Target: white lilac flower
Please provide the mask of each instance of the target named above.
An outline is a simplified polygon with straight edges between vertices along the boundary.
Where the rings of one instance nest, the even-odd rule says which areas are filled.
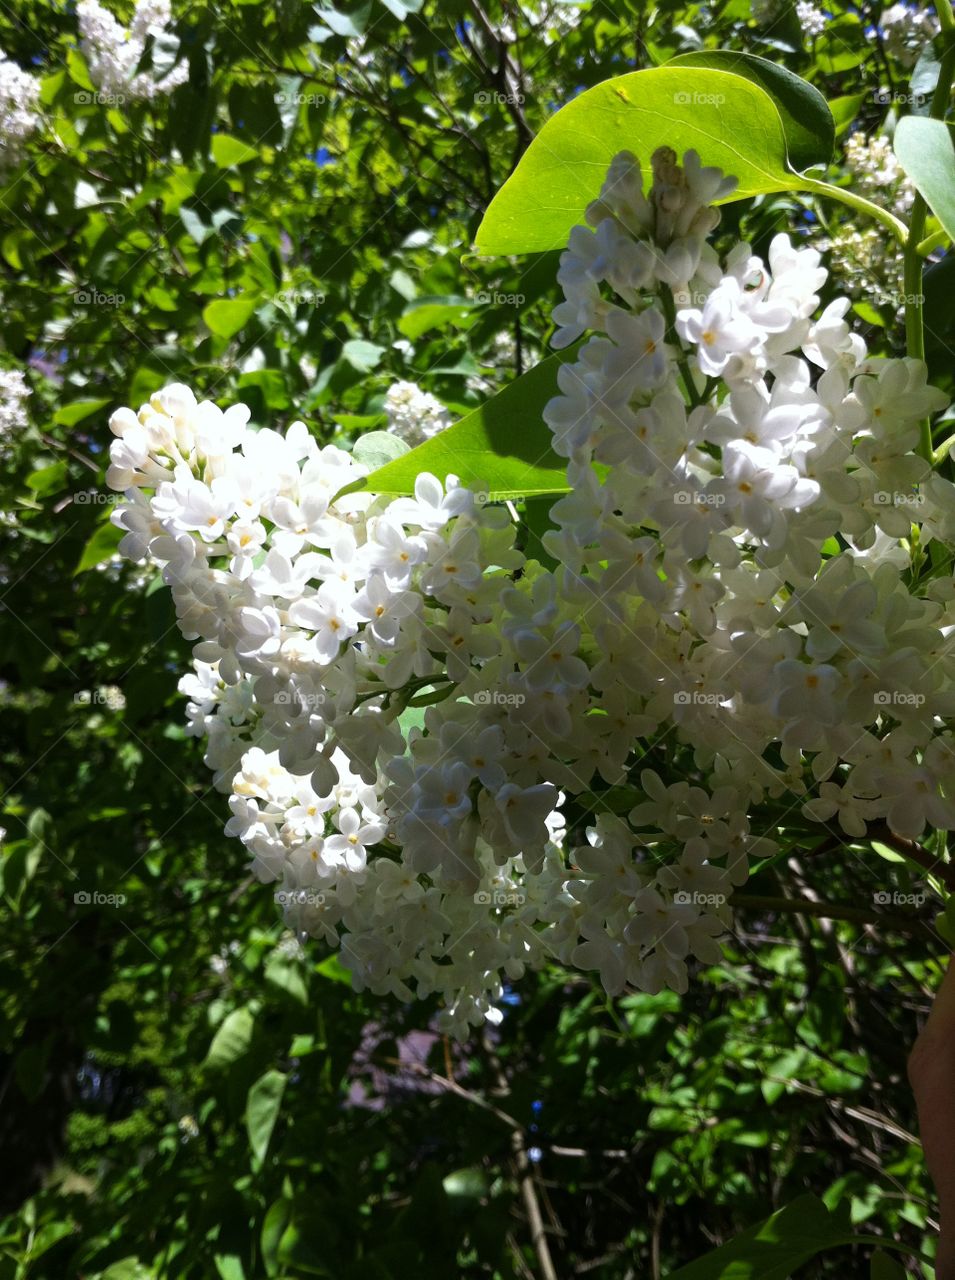
[[[879,227],[847,222],[836,228],[830,239],[821,242],[821,247],[829,249],[833,269],[853,298],[892,307],[898,311],[902,308],[904,262],[901,250]],[[901,169],[888,138],[880,135],[869,138],[857,131],[847,139],[845,151],[846,162],[853,175],[853,189],[907,221],[915,194],[914,186]]]
[[[385,399],[385,409],[388,416],[388,429],[412,447],[434,436],[451,424],[451,418],[442,404],[432,395],[423,391],[416,383],[400,380],[388,389]]]
[[[87,63],[92,83],[110,105],[120,105],[128,100],[150,100],[170,93],[189,78],[188,62],[181,61],[166,71],[158,74],[151,70],[137,71],[150,36],[169,38],[167,30],[172,20],[170,0],[138,0],[129,28],[125,28],[98,0],[80,0],[77,9],[82,51]]]
[[[944,719],[955,713],[955,590],[945,579],[912,588],[908,542],[914,522],[921,538],[955,546],[955,488],[914,453],[918,419],[946,406],[917,360],[869,360],[841,298],[818,310],[826,275],[817,251],[776,236],[764,264],[742,243],[721,263],[705,240],[719,218],[708,202],[730,190],[722,174],[663,149],[652,157],[650,188],[635,157],[621,153],[561,259],[555,345],[587,335],[545,412],[571,491],[553,505],[544,547],[559,563],[553,572],[519,551],[510,514],[448,476],[419,475],[413,496],[336,495],[365,471],[350,453],[316,442],[299,422],[284,434],[249,428],[247,410],[198,403],[185,386],[169,386],[139,410],[114,413],[109,483],[128,499],[114,514],[126,556],[157,563],[171,589],[182,633],[194,643],[194,674],[183,678],[190,734],[204,738],[216,786],[230,797],[227,835],[238,839],[257,878],[274,886],[289,927],[338,948],[357,989],[400,998],[438,996],[443,1026],[460,1037],[496,1017],[504,983],[555,960],[595,972],[606,991],[687,989],[693,963],[713,964],[731,920],[730,892],[746,881],[750,861],[776,852],[759,805],[785,796],[793,821],[863,839],[874,821],[912,839],[928,824],[955,829],[955,740]],[[583,834],[569,817],[607,786],[632,797],[620,813],[599,812]],[[664,778],[642,761],[648,739],[667,735],[676,765]],[[422,392],[406,388],[393,401],[420,428]],[[675,333],[665,323],[662,290],[680,280]],[[419,699],[424,721],[406,729],[402,710]],[[837,532],[846,547],[837,558],[825,553]],[[425,400],[432,425],[444,411]]]
[[[756,24],[761,27],[769,26],[779,17],[783,7],[782,0],[751,0],[751,15]]]
[[[26,72],[0,50],[0,144],[0,165],[17,162],[21,154],[23,143],[35,132],[40,122],[38,103],[40,91],[40,79]]]
[[[0,369],[0,454],[7,453],[15,442],[16,438],[28,425],[27,400],[32,393],[25,380],[23,373],[18,370]]]
[[[797,0],[796,7],[796,15],[805,35],[812,39],[822,34],[826,27],[827,19],[823,11],[809,0]]]
[[[878,23],[888,53],[906,67],[914,65],[922,48],[937,34],[939,28],[936,16],[923,6],[896,2],[883,11]]]

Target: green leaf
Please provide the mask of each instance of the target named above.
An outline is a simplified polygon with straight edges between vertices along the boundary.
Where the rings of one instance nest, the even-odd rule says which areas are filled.
[[[219,133],[213,136],[211,143],[211,150],[214,161],[217,167],[225,169],[240,165],[259,157],[259,152],[256,148],[251,146],[231,135]]]
[[[278,953],[266,963],[264,974],[266,981],[285,993],[291,998],[303,1006],[307,1005],[308,995],[301,964],[298,959]]]
[[[246,1273],[241,1258],[235,1254],[216,1254],[213,1260],[220,1280],[247,1280]]]
[[[179,211],[179,216],[186,231],[197,245],[201,245],[212,233],[212,228],[204,223],[196,210],[183,204]]]
[[[873,1254],[870,1265],[870,1280],[905,1280],[908,1274],[903,1266],[895,1259],[880,1249]]]
[[[415,13],[419,12],[423,4],[423,0],[382,0],[382,2],[399,20],[403,20],[409,13]]]
[[[344,359],[360,372],[370,372],[376,368],[384,354],[385,348],[362,339],[352,339],[343,344],[342,355]]]
[[[720,49],[687,53],[672,59],[669,65],[705,67],[730,72],[746,79],[767,91],[771,96],[779,113],[785,133],[789,163],[795,169],[801,171],[811,166],[828,164],[832,156],[835,132],[834,120],[826,100],[816,88],[783,67],[755,55]]]
[[[955,148],[950,128],[941,121],[925,117],[905,116],[895,129],[893,145],[898,160],[939,221],[949,237],[955,240]]]
[[[768,92],[744,77],[713,69],[667,66],[640,71],[601,83],[573,100],[547,121],[485,213],[475,241],[478,252],[490,255],[526,253],[564,247],[572,227],[582,221],[586,207],[597,195],[612,157],[623,149],[633,149],[648,173],[651,154],[661,145],[672,146],[679,152],[695,147],[706,165],[717,165],[740,181],[732,200],[763,193],[799,189],[802,181],[788,166],[786,137],[779,112]]]
[[[279,1273],[279,1262],[278,1253],[282,1237],[291,1220],[292,1208],[291,1201],[283,1196],[272,1203],[266,1214],[262,1225],[260,1246],[263,1264],[267,1276],[272,1277]]]
[[[75,576],[94,568],[112,557],[117,552],[119,543],[124,535],[123,531],[108,523],[101,523],[87,541],[73,575]]]
[[[212,1041],[204,1063],[205,1067],[212,1069],[221,1069],[229,1066],[245,1054],[250,1047],[254,1026],[254,1013],[248,1006],[232,1011],[220,1025]]]
[[[545,567],[555,571],[559,568],[558,563],[543,546],[543,536],[548,532],[557,528],[550,519],[550,511],[553,501],[552,497],[541,497],[525,502],[521,517],[527,532],[525,554],[529,560],[535,560]]]
[[[26,484],[39,497],[45,497],[60,490],[65,486],[67,478],[67,462],[59,461],[37,470],[27,477]]]
[[[86,63],[78,50],[70,48],[66,53],[66,66],[72,80],[83,89],[93,91],[94,87],[90,78]]]
[[[852,1243],[854,1238],[851,1232],[846,1232],[821,1201],[810,1194],[798,1198],[760,1224],[748,1230],[724,1245],[671,1274],[667,1280],[787,1280],[794,1270],[826,1249]]]
[[[75,1229],[74,1224],[69,1221],[57,1221],[47,1223],[37,1231],[30,1249],[30,1262],[34,1262],[61,1240],[71,1235]]]
[[[414,492],[415,479],[422,472],[431,472],[443,481],[450,472],[457,475],[463,484],[487,495],[490,500],[526,498],[567,492],[566,463],[551,449],[551,434],[541,416],[546,403],[557,391],[557,371],[561,364],[576,358],[577,345],[546,359],[507,386],[501,392],[449,428],[344,490],[408,495]]]
[[[872,841],[872,848],[880,857],[889,862],[900,863],[905,863],[905,858],[890,847],[877,841]]]
[[[342,964],[337,951],[333,953],[315,967],[315,972],[326,979],[351,986],[351,972]]]
[[[934,928],[950,946],[955,946],[955,894],[947,899],[944,910],[936,915],[934,922]]]
[[[398,322],[398,329],[407,338],[415,340],[427,331],[434,329],[442,329],[450,325],[460,326],[468,317],[473,307],[473,303],[464,298],[454,297],[426,297],[417,299],[406,308]]]
[[[447,1175],[443,1180],[442,1184],[445,1192],[451,1200],[479,1201],[488,1194],[489,1186],[486,1173],[480,1167],[470,1167],[457,1170]]]
[[[102,202],[97,189],[87,181],[81,179],[77,181],[74,192],[74,207],[79,210],[94,207]]]
[[[828,105],[835,125],[835,133],[837,137],[842,135],[849,127],[854,120],[860,107],[868,95],[863,93],[838,97],[830,101]]]
[[[877,309],[870,303],[866,301],[853,302],[852,308],[853,312],[858,315],[868,324],[874,325],[880,327],[884,327],[884,322],[883,318]]]
[[[101,1273],[100,1280],[154,1280],[156,1273],[150,1268],[141,1263],[137,1257],[129,1257],[114,1263]]]
[[[245,1118],[251,1149],[256,1160],[260,1162],[264,1159],[279,1112],[287,1081],[287,1075],[276,1070],[269,1070],[254,1083],[248,1092]]]
[[[816,43],[815,53],[817,66],[827,75],[834,75],[857,67],[872,54],[872,43],[865,35],[862,25],[854,14],[847,14],[837,21],[828,23],[825,31]]]
[[[255,298],[243,297],[242,298],[218,299],[208,304],[204,309],[202,315],[205,323],[212,333],[219,337],[229,339],[239,332],[253,315],[257,302]]]
[[[335,8],[316,5],[315,12],[330,29],[337,35],[349,38],[363,35],[368,23],[372,7],[370,2],[349,7],[348,13]]]
[[[53,416],[54,423],[67,426],[72,426],[110,405],[112,401],[106,397],[102,399],[91,399],[74,401],[57,409]]]
[[[923,275],[923,319],[928,362],[931,370],[938,367],[947,371],[950,367],[950,353],[955,325],[955,312],[952,307],[952,299],[955,292],[955,256],[947,254],[941,260],[928,266]]]
[[[371,468],[379,468],[409,452],[411,447],[397,436],[387,431],[371,431],[362,435],[356,440],[352,450],[353,457],[364,466]]]

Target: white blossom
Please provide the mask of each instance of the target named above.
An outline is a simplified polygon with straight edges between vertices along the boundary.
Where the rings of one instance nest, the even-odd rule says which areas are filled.
[[[38,77],[31,75],[0,51],[0,156],[0,166],[17,162],[22,152],[22,146],[40,125],[38,102],[40,91],[40,81]]]
[[[399,381],[388,389],[385,399],[385,409],[388,416],[388,429],[407,443],[413,446],[436,435],[451,424],[451,419],[444,407],[432,394],[424,392],[415,382]]]
[[[150,100],[170,93],[188,79],[189,67],[187,61],[180,61],[165,71],[137,70],[145,52],[148,38],[162,38],[168,44],[171,39],[167,30],[172,20],[170,0],[138,0],[128,30],[97,0],[80,0],[77,9],[82,51],[87,63],[91,81],[111,105],[121,105],[128,100]]]
[[[715,963],[751,860],[776,852],[762,805],[783,805],[787,825],[809,838],[838,824],[847,839],[863,839],[875,821],[910,839],[929,825],[955,829],[955,744],[945,721],[955,710],[955,591],[940,578],[920,582],[908,541],[955,543],[955,489],[914,453],[919,421],[947,404],[916,360],[870,360],[839,299],[818,312],[825,275],[817,252],[776,236],[765,264],[739,244],[720,263],[707,241],[730,183],[695,156],[653,155],[649,189],[635,156],[621,153],[561,259],[556,342],[588,334],[543,416],[567,465],[568,493],[553,504],[545,548],[559,563],[553,572],[519,551],[510,513],[449,476],[418,475],[413,496],[336,495],[365,472],[353,456],[293,426],[284,434],[248,428],[248,411],[199,403],[185,386],[167,387],[139,410],[114,413],[109,482],[128,497],[112,518],[124,530],[123,553],[159,564],[194,652],[194,674],[183,679],[190,733],[203,738],[216,785],[230,797],[228,826],[259,880],[274,883],[289,926],[339,948],[357,989],[404,999],[438,996],[444,1025],[459,1037],[497,1017],[503,983],[554,961],[596,972],[606,991],[687,989],[694,965]],[[666,291],[678,299],[675,332],[665,323]]]

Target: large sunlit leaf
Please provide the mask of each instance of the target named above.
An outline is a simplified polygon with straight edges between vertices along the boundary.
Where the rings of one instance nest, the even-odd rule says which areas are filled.
[[[557,371],[561,364],[576,357],[575,347],[549,357],[451,427],[347,488],[345,492],[366,490],[390,494],[412,494],[417,475],[429,471],[443,481],[448,474],[456,474],[463,484],[487,495],[489,499],[515,499],[567,492],[566,463],[551,450],[551,433],[541,417],[546,402],[557,392]]]
[[[705,164],[718,166],[739,179],[734,198],[800,188],[801,180],[788,164],[786,135],[780,113],[769,94],[756,83],[727,71],[681,65],[655,68],[608,80],[580,95],[548,120],[488,209],[475,237],[478,251],[490,255],[522,253],[562,248],[572,227],[582,221],[586,207],[596,197],[613,156],[623,149],[632,149],[647,170],[653,150],[665,144],[680,152],[695,148]]]
[[[674,57],[669,65],[694,66],[729,72],[746,79],[770,93],[780,116],[785,134],[789,164],[800,172],[814,165],[825,165],[831,160],[834,143],[834,120],[826,100],[816,88],[783,67],[758,56],[725,49],[696,51]]]

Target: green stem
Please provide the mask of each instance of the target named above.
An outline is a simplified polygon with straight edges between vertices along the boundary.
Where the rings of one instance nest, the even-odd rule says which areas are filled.
[[[660,283],[660,293],[667,325],[665,340],[677,350],[677,360],[691,408],[703,403],[693,378],[686,354],[675,329],[676,315],[675,303],[669,285]]]
[[[922,281],[922,259],[918,252],[918,245],[922,238],[927,211],[927,207],[921,195],[917,193],[913,203],[908,238],[904,247],[903,282],[905,314],[906,348],[909,357],[923,361],[925,356]],[[930,420],[926,417],[920,421],[920,439],[917,451],[926,461],[933,464],[933,449]]]
[[[917,253],[923,258],[927,256],[937,248],[947,243],[950,238],[944,229],[940,229],[923,240],[917,246]]]
[[[955,445],[955,432],[952,435],[948,436],[938,448],[934,450],[934,457],[936,465],[942,462]]]
[[[841,202],[858,211],[863,213],[886,226],[902,244],[906,243],[908,231],[904,223],[888,210],[881,207],[849,190],[824,181],[803,176],[799,180],[802,188]]]

